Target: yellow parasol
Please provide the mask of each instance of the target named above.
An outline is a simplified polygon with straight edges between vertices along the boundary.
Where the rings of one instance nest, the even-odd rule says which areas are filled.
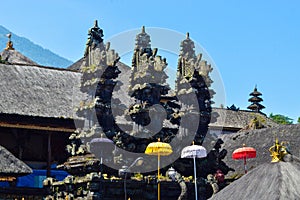
[[[160,174],[160,156],[166,156],[170,155],[173,151],[172,152],[172,148],[169,143],[160,142],[160,138],[158,138],[158,142],[153,142],[148,145],[145,151],[145,154],[150,155],[157,155],[158,157],[158,173],[157,177],[158,181],[158,200],[160,200],[160,180],[159,182]]]

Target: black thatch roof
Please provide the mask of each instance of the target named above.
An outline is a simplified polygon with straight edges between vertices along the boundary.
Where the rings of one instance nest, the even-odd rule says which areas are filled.
[[[30,59],[26,57],[19,52],[15,50],[5,50],[0,53],[1,57],[2,55],[2,60],[3,60],[9,63],[25,64],[28,65],[37,65],[37,63],[36,63]]]
[[[249,200],[262,200],[269,199],[275,200],[283,199],[281,200],[289,199],[293,200],[300,199],[300,192],[299,188],[300,182],[300,164],[297,162],[281,162],[277,163],[266,163],[261,165],[256,168],[232,183],[221,191],[211,198],[211,200]]]
[[[84,61],[84,57],[83,57],[68,67],[67,68],[71,70],[79,71],[81,66],[82,66]]]
[[[257,87],[255,87],[253,92],[252,92],[248,95],[253,96],[260,96],[263,94],[261,93],[257,90]]]
[[[219,116],[217,119],[217,121],[209,124],[210,127],[221,128],[223,127],[228,129],[232,128],[233,129],[241,129],[246,127],[254,117],[258,117],[264,120],[267,127],[279,126],[278,125],[278,124],[273,121],[265,116],[263,114],[250,111],[241,110],[235,111],[227,109],[217,108],[213,108],[213,112],[216,112]]]
[[[235,169],[237,173],[243,173],[244,169],[242,160],[232,160],[231,156],[234,150],[241,147],[245,144],[247,146],[255,148],[257,152],[257,157],[254,159],[248,159],[247,162],[248,169],[258,166],[264,163],[269,163],[271,160],[269,149],[275,143],[275,137],[278,137],[279,142],[285,141],[289,142],[290,150],[292,154],[298,157],[300,156],[299,146],[300,142],[300,136],[299,138],[300,130],[300,124],[295,125],[283,125],[275,127],[235,133],[222,135],[220,136],[224,142],[222,148],[228,149],[228,155],[225,157],[224,162],[231,167]]]
[[[35,63],[18,52],[14,50],[2,52],[2,59],[9,58],[5,64],[0,64],[0,84],[6,87],[1,87],[0,94],[0,113],[7,114],[15,114],[27,116],[33,116],[53,118],[66,118],[71,119],[76,118],[76,113],[74,112],[74,108],[79,105],[82,95],[79,89],[80,84],[81,74],[77,71],[82,64],[83,60],[82,58],[68,69],[62,69],[39,66]],[[117,97],[128,97],[126,93],[130,74],[130,67],[120,62],[116,65],[118,65],[122,73],[121,81],[123,84],[120,91],[115,91],[114,96]],[[124,99],[123,103],[128,104],[130,97]]]
[[[2,85],[0,93],[0,113],[11,114],[46,117],[63,118],[73,118],[73,112],[74,110],[73,105],[78,105],[79,103],[77,97],[79,93],[79,86],[81,74],[73,71],[46,67],[12,64],[0,64],[0,85]]]
[[[0,84],[6,87],[1,87],[0,96],[0,113],[25,115],[32,116],[61,118],[74,118],[74,107],[79,105],[79,99],[81,95],[79,89],[81,74],[77,72],[85,59],[82,58],[69,67],[69,70],[38,66],[32,61],[21,54],[14,50],[3,51],[2,54],[9,54],[9,62],[14,63],[24,63],[22,64],[0,64]],[[221,129],[221,127],[238,130],[245,127],[255,115],[259,115],[265,118],[268,126],[272,126],[276,125],[273,121],[260,114],[247,111],[235,111],[224,109],[214,108],[213,111],[219,115],[216,122],[210,124],[209,126]],[[117,64],[122,73],[118,80],[123,83],[119,91],[114,91],[113,97],[122,97],[122,102],[129,107],[130,102],[130,98],[127,93],[129,82],[129,77],[131,72],[130,67],[119,61]]]
[[[4,147],[0,146],[0,176],[20,176],[32,173],[32,169],[25,164],[25,163],[18,159],[11,153],[6,149]]]

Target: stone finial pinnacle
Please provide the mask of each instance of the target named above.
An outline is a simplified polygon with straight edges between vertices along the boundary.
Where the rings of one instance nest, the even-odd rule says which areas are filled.
[[[6,35],[8,37],[8,41],[11,41],[11,36],[12,36],[11,32]]]
[[[94,25],[94,27],[98,27],[98,20],[95,20]]]
[[[187,32],[186,35],[186,39],[189,39],[189,32]]]
[[[142,26],[142,33],[145,33],[145,26]]]

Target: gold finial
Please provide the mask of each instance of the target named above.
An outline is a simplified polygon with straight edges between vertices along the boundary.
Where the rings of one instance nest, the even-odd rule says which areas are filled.
[[[142,33],[145,33],[145,26],[142,26]]]
[[[196,142],[192,141],[192,145],[196,144],[194,143]]]
[[[189,39],[189,32],[187,32],[186,35],[186,39]]]
[[[158,142],[160,142],[160,138],[158,138]]]
[[[8,38],[8,40],[5,50],[14,50],[12,40],[11,42],[11,38],[12,34],[10,33],[6,35]]]

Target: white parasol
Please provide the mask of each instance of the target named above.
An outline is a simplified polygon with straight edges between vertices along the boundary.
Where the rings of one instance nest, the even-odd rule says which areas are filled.
[[[198,145],[194,145],[194,143],[193,141],[193,145],[189,146],[188,146],[184,148],[183,149],[181,153],[181,158],[193,158],[194,166],[194,176],[195,192],[195,196],[196,200],[198,199],[197,190],[197,184],[196,167],[196,158],[203,158],[207,156],[207,152],[205,148],[202,146]]]

